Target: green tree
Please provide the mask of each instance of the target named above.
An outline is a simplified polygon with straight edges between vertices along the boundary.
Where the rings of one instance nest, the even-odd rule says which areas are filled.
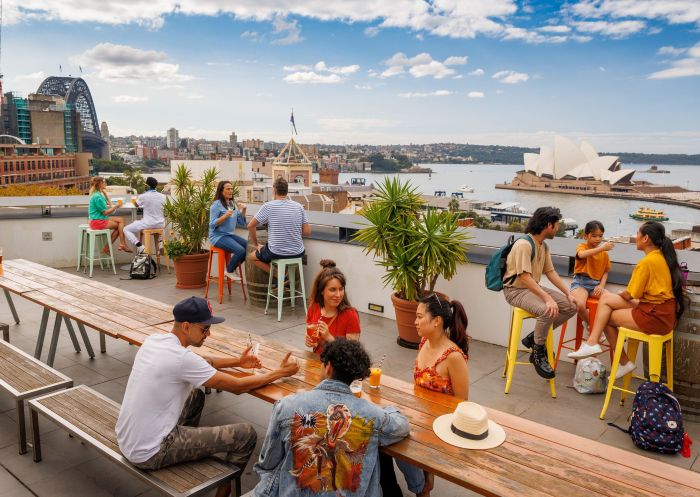
[[[511,232],[521,233],[525,230],[523,224],[517,221],[511,221],[513,222],[509,223],[505,229],[506,231]]]
[[[460,206],[460,204],[458,199],[454,197],[452,197],[449,202],[448,205],[448,209],[449,211],[454,213],[458,211]]]

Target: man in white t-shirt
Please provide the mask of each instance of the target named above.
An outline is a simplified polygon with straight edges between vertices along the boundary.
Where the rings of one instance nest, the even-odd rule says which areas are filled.
[[[197,427],[204,405],[204,394],[200,387],[204,386],[239,394],[258,388],[281,378],[294,375],[298,370],[298,363],[288,352],[277,369],[259,375],[237,378],[216,369],[233,367],[258,368],[262,366],[258,358],[250,354],[250,346],[238,358],[202,357],[189,350],[189,346],[200,347],[210,333],[210,325],[223,322],[224,318],[213,316],[210,303],[200,297],[191,297],[176,304],[173,310],[175,323],[170,333],[152,335],[146,339],[136,355],[116,425],[116,433],[121,452],[131,463],[142,469],[153,470],[181,462],[201,459],[215,454],[227,462],[241,468],[245,467],[256,445],[257,436],[252,424],[243,423],[212,427]],[[230,481],[217,489],[217,497],[230,495]]]
[[[164,194],[158,192],[156,188],[158,183],[154,177],[149,177],[145,180],[147,187],[145,192],[139,195],[135,202],[135,207],[139,207],[143,208],[143,216],[141,220],[136,220],[125,227],[124,231],[127,241],[139,251],[142,245],[139,239],[141,231],[145,229],[155,229],[164,227],[164,208],[167,198]],[[159,246],[156,250],[160,250]]]

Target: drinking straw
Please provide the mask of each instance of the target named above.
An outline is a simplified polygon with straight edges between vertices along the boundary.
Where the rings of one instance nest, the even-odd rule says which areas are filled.
[[[381,368],[382,365],[384,360],[385,360],[386,356],[386,354],[383,354],[383,355],[377,367],[380,368]]]

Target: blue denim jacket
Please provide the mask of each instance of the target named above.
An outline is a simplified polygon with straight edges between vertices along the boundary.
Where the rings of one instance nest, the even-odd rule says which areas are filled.
[[[209,240],[212,245],[216,244],[222,236],[233,233],[237,226],[239,227],[246,228],[247,224],[242,212],[235,207],[235,203],[232,207],[234,209],[233,216],[224,221],[220,225],[216,226],[216,221],[227,211],[227,207],[222,204],[220,200],[215,200],[210,207],[209,230]]]
[[[284,398],[275,404],[265,440],[260,453],[260,457],[254,468],[261,480],[255,488],[255,497],[327,496],[362,497],[380,497],[378,447],[396,443],[409,434],[408,419],[394,407],[381,408],[352,394],[348,385],[337,380],[325,380],[313,390]]]

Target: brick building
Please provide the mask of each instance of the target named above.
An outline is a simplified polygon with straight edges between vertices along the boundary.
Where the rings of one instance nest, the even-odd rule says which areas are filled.
[[[63,187],[73,187],[86,191],[89,187],[90,178],[89,174],[90,168],[89,161],[92,157],[92,153],[67,153],[63,147],[45,145],[9,144],[0,144],[0,186],[24,184],[29,185],[43,185]]]

